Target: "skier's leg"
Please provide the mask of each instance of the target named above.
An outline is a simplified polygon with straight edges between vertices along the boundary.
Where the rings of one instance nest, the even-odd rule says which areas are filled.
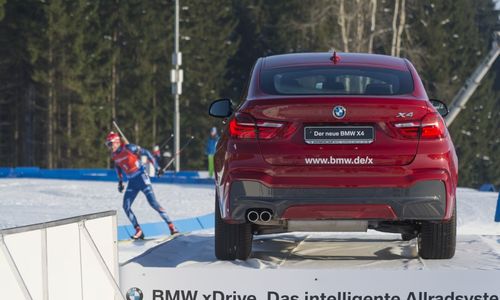
[[[132,205],[139,191],[139,190],[131,188],[129,182],[129,184],[124,195],[123,202],[123,208],[126,215],[134,227],[135,228],[139,227],[139,224],[136,217],[131,208]]]
[[[173,234],[178,232],[170,218],[166,212],[166,211],[158,202],[153,191],[151,183],[142,190],[146,197],[151,207],[158,212],[161,217],[167,224],[172,235]]]
[[[135,234],[130,238],[135,239],[142,239],[144,238],[144,234],[138,222],[136,217],[131,208],[132,204],[134,201],[139,191],[140,190],[132,187],[134,186],[129,183],[127,190],[124,196],[123,207],[124,210],[127,216],[133,225],[135,229]]]
[[[157,201],[151,185],[148,185],[142,190],[146,197],[151,207],[158,212],[164,221],[168,223],[172,223],[170,218],[167,214],[165,210]]]

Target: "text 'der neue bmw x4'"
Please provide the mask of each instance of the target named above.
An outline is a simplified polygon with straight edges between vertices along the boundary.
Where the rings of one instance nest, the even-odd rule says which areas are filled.
[[[419,256],[429,259],[448,259],[454,256],[456,239],[456,209],[457,159],[453,144],[442,117],[449,112],[445,104],[437,100],[429,100],[418,74],[412,64],[406,59],[372,54],[303,53],[272,56],[258,59],[253,68],[246,91],[239,106],[233,109],[230,99],[219,99],[210,105],[210,115],[224,119],[225,127],[218,143],[215,158],[216,182],[215,217],[215,255],[222,260],[247,259],[251,252],[253,235],[298,231],[363,232],[369,229],[400,234],[403,240],[417,239]]]

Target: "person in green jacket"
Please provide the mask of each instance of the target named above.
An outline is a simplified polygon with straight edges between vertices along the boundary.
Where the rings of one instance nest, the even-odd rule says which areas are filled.
[[[207,139],[205,146],[205,154],[207,155],[208,161],[208,166],[209,176],[213,178],[214,172],[214,157],[216,150],[216,145],[219,139],[219,135],[217,133],[217,129],[216,127],[212,127],[210,131],[210,135]]]

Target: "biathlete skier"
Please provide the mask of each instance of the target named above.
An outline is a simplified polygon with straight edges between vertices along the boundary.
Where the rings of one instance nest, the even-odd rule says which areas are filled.
[[[110,132],[106,138],[106,145],[109,149],[111,153],[111,157],[115,165],[119,180],[118,185],[118,190],[120,193],[124,191],[123,178],[124,174],[128,180],[128,185],[123,200],[123,208],[126,214],[136,231],[132,238],[135,239],[144,239],[144,234],[134,214],[131,209],[132,204],[140,190],[144,193],[150,206],[159,213],[161,217],[167,224],[172,235],[178,233],[176,228],[164,209],[160,205],[157,201],[154,193],[150,179],[145,170],[144,166],[142,165],[140,157],[144,154],[154,166],[158,176],[161,175],[162,171],[149,151],[133,144],[123,144],[120,137],[116,132]]]

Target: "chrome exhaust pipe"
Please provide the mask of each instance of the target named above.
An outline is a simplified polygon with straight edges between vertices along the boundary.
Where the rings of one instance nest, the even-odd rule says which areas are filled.
[[[259,219],[259,215],[256,211],[252,210],[247,213],[247,218],[250,222],[254,223],[258,221]]]
[[[260,213],[260,219],[262,222],[266,222],[266,223],[270,221],[272,219],[272,215],[270,211],[265,210]]]

